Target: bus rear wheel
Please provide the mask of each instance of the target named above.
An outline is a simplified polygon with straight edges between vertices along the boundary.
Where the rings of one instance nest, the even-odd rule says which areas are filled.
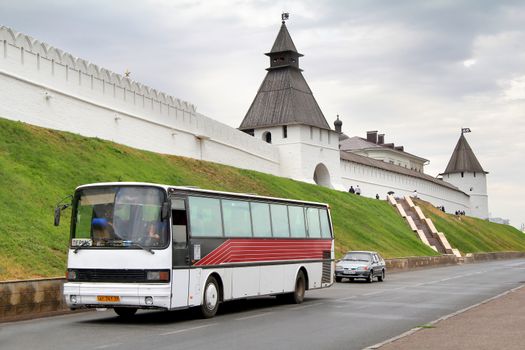
[[[297,275],[294,290],[294,292],[290,293],[288,296],[289,301],[294,304],[300,304],[304,301],[304,297],[306,288],[306,280],[303,271],[299,271]]]
[[[213,276],[210,276],[206,282],[204,289],[204,293],[201,308],[201,313],[203,318],[209,318],[214,317],[217,312],[220,298],[219,289],[218,284],[216,280]]]
[[[116,307],[115,307],[114,310],[117,315],[122,318],[125,319],[132,318],[130,317],[134,316],[137,311],[137,308]]]

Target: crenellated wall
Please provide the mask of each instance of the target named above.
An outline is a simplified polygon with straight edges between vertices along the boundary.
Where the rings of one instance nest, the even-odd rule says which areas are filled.
[[[0,113],[0,117],[21,121],[40,126],[92,136],[155,152],[191,157],[279,175],[279,152],[275,148],[239,131],[196,112],[196,107],[192,104],[161,92],[71,55],[9,28],[0,27]]]

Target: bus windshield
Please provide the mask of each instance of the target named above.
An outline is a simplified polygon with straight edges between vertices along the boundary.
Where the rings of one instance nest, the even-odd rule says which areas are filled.
[[[166,197],[161,189],[153,187],[125,186],[119,187],[97,187],[81,189],[76,193],[74,205],[74,216],[71,247],[110,247],[131,248],[144,247],[148,248],[157,247],[165,247],[168,242],[168,222],[161,219],[161,209]]]

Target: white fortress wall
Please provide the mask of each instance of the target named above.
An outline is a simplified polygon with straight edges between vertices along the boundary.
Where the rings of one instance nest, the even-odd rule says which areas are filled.
[[[17,120],[44,127],[72,132],[87,136],[109,140],[137,148],[161,153],[178,155],[207,160],[279,175],[279,152],[273,147],[231,127],[216,121],[196,112],[195,106],[70,55],[8,28],[0,26],[0,117]]]
[[[380,199],[385,199],[388,191],[394,191],[396,197],[401,197],[405,195],[412,195],[415,189],[418,193],[418,197],[431,203],[436,206],[444,206],[448,213],[453,213],[457,210],[463,210],[467,211],[469,207],[469,196],[464,193],[437,184],[426,180],[406,175],[391,172],[381,169],[345,160],[341,160],[341,167],[342,181],[347,191],[349,187],[359,185],[362,191],[361,195],[372,198],[379,194]]]

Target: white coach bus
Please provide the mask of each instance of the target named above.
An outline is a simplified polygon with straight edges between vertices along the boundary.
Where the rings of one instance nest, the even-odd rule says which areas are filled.
[[[130,317],[139,309],[162,309],[171,310],[199,306],[204,317],[214,317],[221,302],[235,299],[264,295],[276,295],[301,304],[306,290],[328,287],[333,283],[334,242],[329,207],[325,204],[259,196],[144,183],[99,183],[79,186],[73,194],[70,248],[68,254],[67,280],[64,286],[64,296],[69,308],[112,308],[122,317]],[[61,205],[55,209],[55,225],[59,224],[61,210],[69,205]]]

